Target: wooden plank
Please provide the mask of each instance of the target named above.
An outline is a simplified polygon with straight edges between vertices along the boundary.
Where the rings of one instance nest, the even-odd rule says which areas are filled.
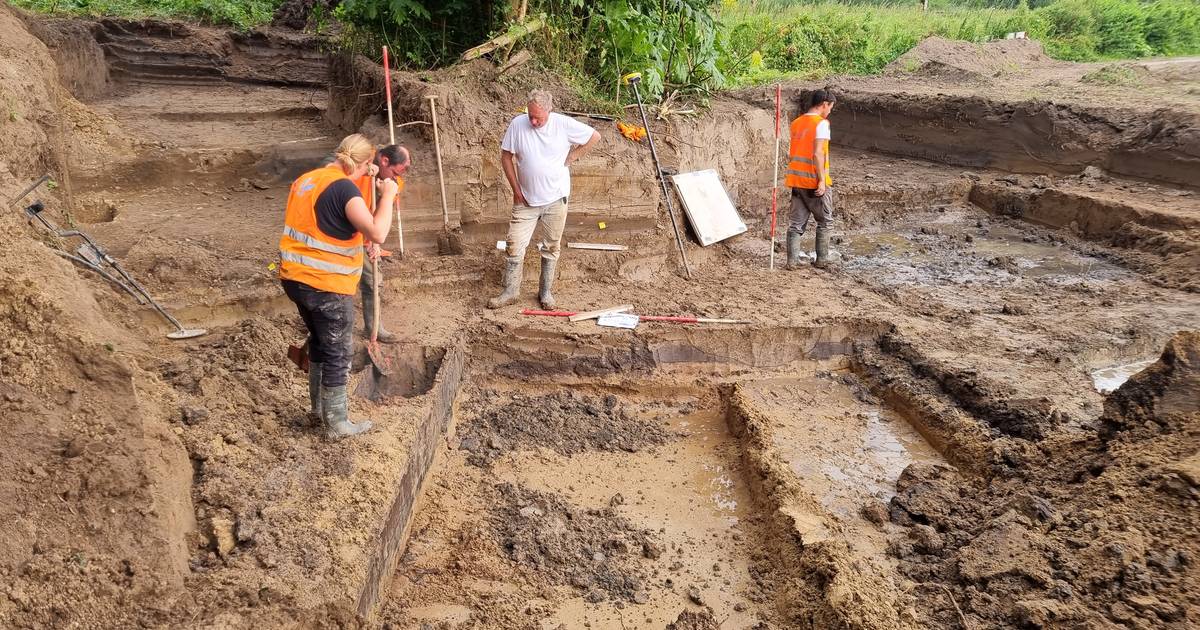
[[[603,315],[627,311],[632,309],[633,305],[628,304],[591,311],[578,313],[569,317],[570,322],[577,322],[597,318]]]
[[[594,243],[574,242],[568,242],[566,247],[576,249],[596,250],[607,251],[624,251],[628,250],[628,247],[623,245],[607,244]]]
[[[533,17],[522,23],[514,24],[503,34],[485,43],[470,49],[462,54],[461,58],[464,62],[490,53],[500,48],[510,46],[518,40],[542,28],[545,23],[539,18]]]

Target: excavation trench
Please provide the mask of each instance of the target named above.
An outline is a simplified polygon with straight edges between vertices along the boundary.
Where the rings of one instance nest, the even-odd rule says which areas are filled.
[[[423,443],[434,463],[410,523],[388,523],[411,532],[377,609],[382,621],[411,625],[468,622],[488,627],[665,627],[686,610],[722,621],[725,628],[748,628],[762,622],[854,616],[830,599],[796,602],[792,582],[821,590],[810,575],[765,550],[786,549],[789,558],[836,549],[872,567],[859,580],[886,578],[892,571],[882,559],[888,525],[869,522],[861,516],[864,505],[886,505],[906,465],[946,463],[907,420],[872,394],[870,384],[850,369],[855,345],[872,344],[880,331],[872,325],[852,322],[835,326],[743,331],[698,329],[647,334],[560,335],[528,328],[474,348],[448,439]],[[386,384],[408,387],[435,364],[436,349],[413,349],[400,376]],[[372,609],[367,587],[359,612]],[[359,394],[378,397],[382,390],[365,388]]]

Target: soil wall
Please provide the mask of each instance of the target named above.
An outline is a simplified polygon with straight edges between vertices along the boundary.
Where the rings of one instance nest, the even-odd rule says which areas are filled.
[[[1044,174],[1075,174],[1092,165],[1113,173],[1171,184],[1194,186],[1200,166],[1200,121],[1194,115],[1168,110],[1145,113],[1115,108],[1080,107],[1041,101],[1005,102],[976,97],[876,92],[848,89],[834,88],[840,103],[834,117],[834,144],[970,168],[990,168],[1019,173]],[[774,108],[774,95],[763,89],[739,91],[740,97],[766,111]],[[798,86],[785,90],[785,102],[795,104],[804,90]]]

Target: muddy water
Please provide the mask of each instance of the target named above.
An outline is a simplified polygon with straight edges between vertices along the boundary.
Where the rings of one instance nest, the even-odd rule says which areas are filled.
[[[1114,365],[1091,371],[1091,377],[1096,391],[1103,394],[1109,393],[1116,390],[1133,376],[1147,367],[1155,363],[1157,359],[1153,358],[1144,360]]]
[[[476,621],[484,627],[510,627],[511,620],[497,615],[498,604],[480,605],[484,601],[527,602],[534,612],[524,620],[543,628],[615,628],[666,627],[685,609],[699,610],[689,591],[713,609],[723,628],[752,628],[759,622],[761,599],[749,569],[751,555],[759,546],[754,503],[741,470],[741,449],[729,432],[715,390],[690,387],[622,388],[616,390],[621,407],[633,411],[641,422],[660,424],[672,437],[663,445],[634,451],[590,451],[569,456],[516,444],[486,469],[468,463],[467,451],[455,449],[435,473],[432,490],[414,525],[414,536],[392,586],[391,618],[403,624]],[[505,482],[556,497],[585,511],[610,508],[634,527],[651,533],[663,552],[658,558],[634,558],[644,571],[643,595],[634,602],[613,598],[596,603],[586,601],[584,591],[523,573],[529,569],[514,566],[498,540],[480,545],[478,532],[489,507],[485,489]],[[554,390],[515,383],[490,382],[503,399],[511,395],[538,396]],[[460,430],[473,420],[470,416],[459,419]],[[490,550],[463,554],[462,547]],[[607,391],[599,388],[590,395],[603,396]]]
[[[752,585],[748,571],[747,552],[738,539],[744,539],[743,521],[750,515],[751,501],[739,468],[738,451],[717,408],[710,408],[683,415],[673,415],[678,409],[665,408],[670,429],[682,437],[658,449],[634,454],[590,453],[566,459],[550,458],[537,461],[516,461],[497,471],[502,477],[540,489],[559,493],[584,506],[607,506],[617,494],[624,499],[619,512],[637,526],[657,531],[669,551],[662,556],[661,580],[652,585],[647,605],[621,610],[611,604],[591,605],[578,598],[567,600],[543,626],[576,628],[590,622],[593,627],[618,627],[622,619],[627,627],[663,627],[675,619],[688,600],[681,594],[692,585],[699,589],[703,601],[719,612],[718,618],[729,617],[724,628],[748,628],[757,623],[751,611],[734,611],[738,603],[748,604],[744,594]]]
[[[886,503],[894,494],[896,481],[905,467],[915,462],[945,464],[944,459],[902,416],[880,405],[853,376],[843,372],[817,372],[811,375],[762,380],[744,384],[743,388],[755,408],[770,417],[774,446],[802,485],[829,514],[844,524],[852,545],[873,549],[882,543],[878,529],[865,523],[860,515],[861,508],[869,502]]]
[[[1039,280],[1061,286],[1091,281],[1101,282],[1130,277],[1129,272],[1103,260],[1076,252],[1051,236],[1051,232],[1030,224],[994,218],[975,210],[953,209],[945,212],[915,214],[903,223],[845,231],[842,244],[836,247],[844,252],[847,268],[854,271],[870,271],[873,277],[886,284],[958,285],[969,284],[1006,284],[1022,279]]]

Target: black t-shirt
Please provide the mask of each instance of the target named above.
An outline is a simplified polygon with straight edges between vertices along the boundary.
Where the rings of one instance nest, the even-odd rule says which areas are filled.
[[[316,204],[316,213],[317,225],[322,232],[331,237],[343,240],[349,239],[358,231],[348,219],[345,209],[348,202],[356,197],[362,198],[361,193],[353,181],[346,179],[339,179],[329,186],[318,196]]]

